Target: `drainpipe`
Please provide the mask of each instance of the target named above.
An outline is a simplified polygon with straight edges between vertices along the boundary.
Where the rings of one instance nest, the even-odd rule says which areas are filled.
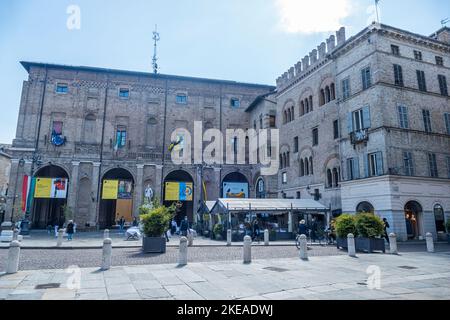
[[[167,118],[167,113],[168,93],[168,79],[166,79],[165,82],[165,88],[164,109],[164,116],[163,137],[163,142],[162,159],[162,163],[161,161],[162,166],[161,177],[160,188],[160,192],[161,196],[160,203],[162,204],[164,200],[163,198],[164,196],[164,174],[165,158],[166,138]]]

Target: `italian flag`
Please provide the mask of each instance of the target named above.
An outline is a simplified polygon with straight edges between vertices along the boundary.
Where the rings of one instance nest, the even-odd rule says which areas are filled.
[[[29,212],[31,208],[32,202],[34,196],[35,182],[35,178],[26,175],[23,179],[22,192],[22,209],[23,213],[29,213]]]

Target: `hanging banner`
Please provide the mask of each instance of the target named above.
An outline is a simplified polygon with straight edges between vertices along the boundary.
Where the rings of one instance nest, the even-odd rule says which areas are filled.
[[[26,209],[26,213],[29,214],[30,214],[33,203],[33,201],[35,194],[36,178],[32,178],[31,181],[28,195],[27,196]]]
[[[67,196],[68,180],[65,178],[54,178],[53,180],[52,178],[51,198],[56,199],[65,199]]]
[[[23,177],[22,194],[22,200],[21,204],[22,212],[26,213],[27,204],[28,196],[29,198],[30,184],[31,180],[32,180],[30,176],[25,176]]]
[[[223,182],[223,198],[248,198],[248,183]]]
[[[119,182],[118,180],[118,192],[117,199],[132,199],[132,185],[133,187],[132,181],[124,181],[120,180]]]
[[[179,182],[167,182],[165,185],[165,200],[168,201],[192,201],[193,199],[193,183]]]
[[[104,200],[117,200],[118,196],[118,189],[119,181],[117,180],[105,180],[103,181],[102,198]]]
[[[52,184],[52,178],[36,178],[35,190],[35,194],[34,197],[40,199],[47,199],[51,198]]]

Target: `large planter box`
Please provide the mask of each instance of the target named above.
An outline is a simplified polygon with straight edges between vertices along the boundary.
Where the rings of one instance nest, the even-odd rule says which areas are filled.
[[[143,242],[142,246],[144,254],[145,253],[165,253],[166,251],[166,239],[163,237],[143,237]]]
[[[356,251],[372,253],[375,251],[381,251],[385,254],[385,241],[384,239],[372,238],[362,238],[359,237],[355,238],[355,247]],[[337,248],[348,249],[348,243],[346,238],[337,238]]]

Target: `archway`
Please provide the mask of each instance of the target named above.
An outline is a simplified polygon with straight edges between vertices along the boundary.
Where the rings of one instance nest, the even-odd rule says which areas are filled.
[[[236,172],[232,172],[225,176],[222,182],[221,194],[223,198],[249,198],[249,184],[248,180],[242,173]]]
[[[34,189],[33,208],[31,216],[32,227],[38,229],[43,229],[50,225],[54,226],[57,225],[61,227],[65,222],[66,218],[64,212],[64,208],[67,204],[67,200],[69,183],[69,176],[65,169],[56,165],[49,165],[39,169],[34,176]]]
[[[436,232],[440,232],[444,233],[446,232],[445,223],[444,209],[443,208],[440,204],[436,204],[433,209],[434,213],[435,224],[436,228]]]
[[[359,213],[369,213],[374,214],[375,212],[375,210],[372,204],[366,201],[359,203],[356,208],[356,212]]]
[[[422,228],[421,226],[423,210],[421,205],[415,201],[411,201],[406,204],[404,209],[405,213],[405,220],[408,239],[415,239],[419,237],[422,233]]]
[[[123,217],[127,223],[131,223],[133,219],[133,209],[134,179],[132,175],[128,170],[121,168],[116,168],[108,171],[102,176],[101,198],[98,224],[101,229],[109,228],[115,225],[117,221]]]
[[[256,198],[261,199],[267,198],[266,197],[266,191],[265,182],[263,178],[261,177],[259,178],[258,179],[256,185]]]
[[[193,220],[194,182],[192,176],[188,172],[181,170],[176,170],[167,175],[164,181],[164,186],[163,197],[165,206],[170,206],[175,203],[176,207],[175,220],[179,226],[184,218],[187,217],[191,224]]]

